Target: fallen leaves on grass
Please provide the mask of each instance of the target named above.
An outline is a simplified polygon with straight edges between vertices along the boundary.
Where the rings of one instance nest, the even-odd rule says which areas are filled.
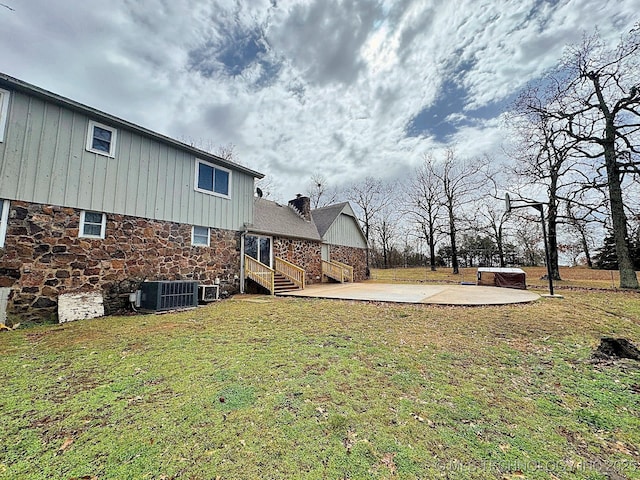
[[[385,453],[381,459],[381,463],[387,467],[391,475],[395,475],[397,471],[397,469],[396,465],[394,461],[395,453]]]
[[[73,438],[66,437],[57,452],[58,455],[62,454],[72,445],[74,441]]]

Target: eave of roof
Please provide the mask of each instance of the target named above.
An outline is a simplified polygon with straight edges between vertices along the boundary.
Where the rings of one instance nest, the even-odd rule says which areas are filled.
[[[199,158],[233,170],[240,171],[260,180],[265,175],[253,170],[215,155],[196,148],[189,145],[107,113],[88,106],[23,81],[0,72],[0,87],[10,88],[42,99],[55,104],[86,115],[108,125],[133,131],[138,134],[187,152]]]

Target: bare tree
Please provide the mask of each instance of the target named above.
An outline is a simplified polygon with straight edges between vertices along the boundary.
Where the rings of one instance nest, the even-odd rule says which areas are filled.
[[[345,190],[345,194],[348,200],[352,202],[355,206],[359,221],[361,222],[368,246],[371,239],[371,232],[377,218],[385,207],[395,204],[395,186],[391,183],[386,183],[379,179],[368,176],[361,181],[351,184]],[[369,250],[367,247],[367,269],[369,266]]]
[[[597,33],[585,39],[581,45],[571,48],[560,70],[546,80],[547,85],[542,104],[531,103],[530,107],[546,117],[558,121],[561,133],[575,140],[575,147],[584,158],[592,160],[595,172],[604,174],[620,274],[620,287],[638,289],[639,287],[628,243],[628,229],[624,195],[625,175],[638,176],[640,165],[637,155],[640,151],[640,29],[633,29],[614,50],[607,47]]]
[[[488,197],[486,201],[482,201],[476,212],[476,218],[479,223],[477,230],[486,232],[490,239],[495,243],[500,267],[506,267],[505,250],[505,226],[508,216],[501,204],[497,204],[496,199]]]
[[[470,161],[456,159],[454,149],[450,148],[445,151],[442,162],[435,164],[434,175],[440,182],[442,190],[442,206],[446,213],[447,234],[450,242],[452,271],[453,275],[459,273],[458,251],[456,242],[459,229],[459,224],[465,205],[471,202],[473,198],[471,194],[477,191],[479,180],[478,175],[485,166],[485,161],[481,159]]]
[[[311,208],[316,209],[335,203],[337,196],[336,190],[328,186],[326,178],[319,172],[312,173],[312,175],[308,184],[307,191],[311,201]]]
[[[576,140],[563,132],[564,122],[549,116],[540,107],[544,101],[540,98],[539,91],[536,87],[531,86],[521,94],[516,103],[512,125],[517,133],[518,146],[513,155],[517,158],[513,170],[517,177],[524,179],[528,190],[536,190],[536,186],[544,189],[547,199],[546,217],[550,270],[553,279],[560,280],[559,266],[558,225],[564,221],[561,217],[560,205],[570,189],[575,188],[576,182],[583,180],[579,166],[578,152],[575,148]]]
[[[423,163],[417,168],[404,193],[406,212],[409,218],[415,225],[420,239],[426,241],[429,251],[429,260],[431,272],[436,270],[436,246],[442,222],[442,211],[443,198],[442,185],[440,179],[436,174],[436,168],[433,154],[424,154]]]
[[[377,220],[372,226],[381,249],[383,264],[384,269],[390,266],[389,258],[397,240],[399,229],[399,215],[394,205],[386,205]]]

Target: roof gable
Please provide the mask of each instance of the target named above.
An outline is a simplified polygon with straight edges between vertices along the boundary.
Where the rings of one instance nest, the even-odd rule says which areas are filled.
[[[323,240],[326,240],[327,234],[336,223],[341,216],[346,216],[350,217],[358,232],[365,244],[366,244],[366,238],[363,232],[359,221],[356,217],[354,212],[349,202],[340,203],[313,210],[311,212],[312,217]]]

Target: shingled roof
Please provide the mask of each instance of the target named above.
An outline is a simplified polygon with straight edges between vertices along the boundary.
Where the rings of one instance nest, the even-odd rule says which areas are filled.
[[[314,222],[321,237],[323,237],[336,219],[344,209],[348,202],[339,203],[310,211]]]
[[[257,197],[254,200],[254,223],[246,228],[249,232],[293,238],[297,238],[318,241],[322,240],[314,222],[305,220],[288,205],[282,205],[272,201]]]

